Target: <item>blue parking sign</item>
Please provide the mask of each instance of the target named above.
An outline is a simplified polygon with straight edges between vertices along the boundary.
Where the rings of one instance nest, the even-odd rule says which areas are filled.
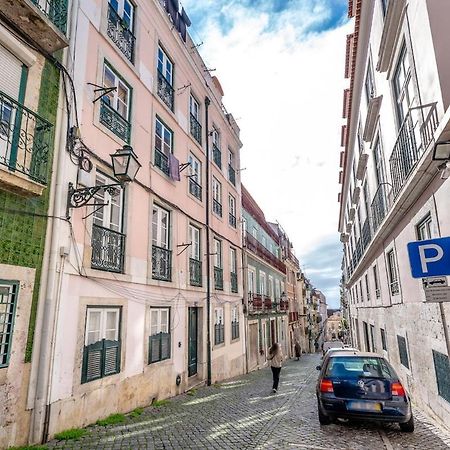
[[[407,244],[411,268],[412,275],[414,278],[418,278],[450,275],[450,237],[411,242]]]

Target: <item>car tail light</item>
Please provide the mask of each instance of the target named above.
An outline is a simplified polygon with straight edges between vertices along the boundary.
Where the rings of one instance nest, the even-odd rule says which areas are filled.
[[[320,392],[325,393],[332,393],[334,392],[333,388],[333,384],[331,380],[323,379],[320,383]]]
[[[391,390],[392,396],[399,396],[404,397],[406,394],[404,389],[401,383],[397,382],[393,382],[391,386]]]

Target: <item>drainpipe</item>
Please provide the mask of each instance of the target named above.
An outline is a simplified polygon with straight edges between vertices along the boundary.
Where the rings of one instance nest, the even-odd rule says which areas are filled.
[[[59,245],[63,227],[67,226],[57,219],[50,219],[47,224],[46,239],[39,296],[33,347],[31,371],[28,398],[28,406],[32,411],[29,433],[29,443],[47,442],[50,415],[51,387],[51,373],[53,365],[55,341],[59,300],[59,288],[62,281],[63,260],[65,255],[60,254]],[[62,87],[62,79],[60,85],[57,118],[56,117],[54,155],[52,171],[54,175],[50,186],[48,215],[65,217],[66,208],[67,184],[66,180],[65,153],[68,113],[65,107],[64,95]],[[72,0],[71,5],[70,18],[71,28],[69,35],[70,47],[64,50],[63,63],[67,66],[69,55],[73,55],[76,19],[79,4],[79,0]],[[58,261],[62,262],[58,271]]]
[[[248,307],[248,294],[247,296],[248,288],[248,277],[246,277],[246,270],[248,269],[247,262],[247,254],[245,244],[245,231],[243,228],[242,233],[242,274],[243,296],[243,303],[245,312],[244,317],[244,321],[245,343],[244,347],[245,353],[245,373],[249,373],[249,357],[250,345],[248,337],[249,335],[249,323],[248,316],[249,312]],[[256,346],[258,347],[258,342]],[[258,353],[258,348],[256,349]]]
[[[207,386],[211,385],[211,322],[211,285],[210,248],[210,173],[209,137],[209,125],[208,118],[209,120],[208,110],[210,103],[210,99],[205,96],[205,118],[206,140],[206,220],[206,270],[207,274],[206,283],[207,293],[206,291],[207,315]]]

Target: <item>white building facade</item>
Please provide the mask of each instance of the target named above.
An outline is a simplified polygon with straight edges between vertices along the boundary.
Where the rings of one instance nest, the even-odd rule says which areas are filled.
[[[350,87],[344,93],[343,117],[347,120],[342,129],[341,182],[339,229],[344,247],[344,303],[348,305],[353,344],[362,349],[382,353],[389,359],[417,403],[445,423],[450,423],[450,373],[448,331],[450,305],[426,304],[422,280],[412,278],[407,249],[408,242],[450,236],[450,181],[441,177],[440,162],[432,160],[435,144],[450,139],[450,67],[445,49],[448,44],[445,22],[450,13],[450,3],[444,0],[356,0],[349,2],[349,16],[355,18],[355,32],[347,37],[346,77],[350,79]]]

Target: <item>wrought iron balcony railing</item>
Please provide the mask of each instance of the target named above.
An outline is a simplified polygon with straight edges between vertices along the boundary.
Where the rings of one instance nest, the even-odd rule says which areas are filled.
[[[232,272],[230,273],[231,285],[231,292],[234,293],[238,293],[238,277],[237,273]]]
[[[217,200],[213,199],[213,212],[219,216],[220,217],[222,217],[222,206]]]
[[[134,62],[135,43],[136,39],[132,31],[128,28],[128,24],[122,19],[114,8],[109,3],[108,8],[108,17],[107,34],[129,61]]]
[[[230,165],[228,167],[228,177],[230,182],[235,186],[236,184],[236,173],[234,168]]]
[[[223,269],[218,267],[214,267],[214,285],[216,290],[223,290]]]
[[[419,107],[411,108],[405,118],[401,127],[389,161],[393,187],[393,195],[396,199],[417,163],[431,141],[434,133],[439,123],[437,115],[436,104],[433,103]],[[425,111],[429,107],[429,111],[426,117],[424,115]]]
[[[69,0],[31,0],[49,19],[62,33],[66,34],[67,28],[68,1]]]
[[[364,254],[365,249],[369,246],[372,236],[371,234],[370,223],[369,219],[367,218],[364,223],[362,229],[361,237],[362,247],[362,251]]]
[[[285,264],[265,247],[256,239],[249,233],[247,231],[246,235],[245,244],[248,250],[252,252],[283,273],[286,273],[286,268]]]
[[[192,286],[196,286],[201,287],[202,285],[202,262],[196,259],[190,258],[189,261],[190,283]]]
[[[49,152],[51,147],[53,136],[53,125],[6,94],[0,91],[0,164],[5,166],[11,171],[19,172],[25,175],[29,178],[44,185],[47,184],[50,157]]]
[[[213,143],[212,154],[214,163],[220,168],[222,167],[221,152],[221,150],[214,144]]]
[[[158,95],[165,104],[173,111],[174,109],[174,90],[172,86],[169,82],[159,70],[157,75],[158,81],[157,91]]]
[[[190,132],[191,134],[197,142],[201,145],[202,141],[202,127],[195,116],[191,113],[190,116]]]
[[[171,277],[172,251],[168,249],[153,245],[152,248],[152,278],[157,280],[166,281],[171,281]]]
[[[110,106],[107,100],[103,97],[100,103],[100,122],[104,125],[117,136],[124,141],[128,143],[130,140],[131,128],[131,124],[114,109]]]
[[[194,179],[190,178],[189,179],[189,190],[190,194],[197,198],[197,199],[202,200],[202,188]]]
[[[169,160],[167,156],[159,150],[155,148],[155,154],[154,159],[155,157],[154,163],[156,167],[157,167],[164,173],[168,176],[169,174]]]
[[[112,272],[123,273],[124,269],[125,241],[125,235],[121,233],[94,224],[92,230],[92,240],[91,242],[92,248],[91,267],[95,269]]]
[[[229,222],[230,226],[233,226],[231,227],[236,228],[236,218],[233,214],[229,213]]]
[[[386,215],[389,209],[390,204],[389,199],[389,195],[387,189],[387,183],[381,183],[378,187],[373,199],[371,206],[373,232],[375,233],[381,223]]]
[[[399,284],[397,280],[392,282],[391,281],[390,286],[391,294],[394,295],[400,294],[399,293]]]

